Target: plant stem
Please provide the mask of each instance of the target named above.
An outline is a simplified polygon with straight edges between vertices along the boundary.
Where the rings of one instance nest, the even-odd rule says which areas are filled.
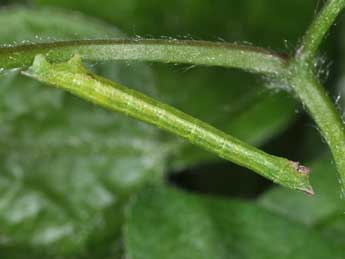
[[[97,61],[114,60],[124,60],[147,61],[170,63],[182,63],[198,65],[231,67],[238,68],[256,73],[275,74],[280,74],[286,67],[286,60],[282,57],[272,52],[259,48],[234,44],[222,43],[215,43],[200,41],[155,40],[120,40],[116,39],[112,40],[89,40],[69,41],[46,43],[42,43],[14,46],[4,46],[0,47],[0,68],[18,68],[27,67],[31,65],[36,54],[44,54],[49,62],[63,62],[68,60],[76,54],[80,55],[85,60]]]
[[[82,98],[114,111],[124,113],[134,118],[147,122],[174,134],[178,135],[203,148],[218,155],[223,158],[248,168],[273,181],[289,188],[301,190],[313,195],[313,190],[309,183],[308,169],[286,159],[270,155],[235,138],[170,106],[161,103],[138,92],[115,83],[95,75],[85,69],[82,65],[80,57],[76,57],[65,63],[55,64],[51,64],[47,62],[43,55],[39,55],[35,59],[33,66],[25,74],[39,80],[68,91]]]
[[[309,28],[304,37],[300,48],[297,52],[297,55],[307,63],[311,63],[313,62],[318,49],[324,37],[329,30],[332,25],[335,21],[339,14],[345,7],[345,0],[329,0],[323,8],[319,14]]]
[[[307,31],[305,35],[301,46],[296,53],[294,60],[291,61],[287,75],[288,81],[304,105],[306,106],[314,120],[320,129],[323,136],[329,146],[336,164],[339,175],[342,193],[345,198],[345,136],[344,125],[340,116],[335,106],[320,83],[315,74],[315,56],[323,38],[334,22],[341,11],[345,6],[345,0],[329,0],[323,8],[318,16]]]
[[[290,84],[298,95],[302,102],[307,108],[320,129],[323,136],[330,148],[334,158],[340,178],[340,181],[343,195],[345,195],[345,136],[344,125],[339,114],[331,100],[328,96],[324,88],[320,84],[312,70],[304,63],[297,60],[291,64],[291,70],[289,76],[289,80]]]

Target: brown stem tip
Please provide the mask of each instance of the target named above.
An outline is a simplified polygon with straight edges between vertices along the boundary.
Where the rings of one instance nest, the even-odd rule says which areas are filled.
[[[310,189],[304,191],[305,194],[309,196],[313,196],[315,193],[313,189],[312,188],[311,186]]]
[[[302,165],[298,162],[290,161],[290,164],[300,173],[307,175],[309,175],[311,170],[309,168]]]
[[[301,165],[299,162],[289,161],[290,165],[298,172],[306,176],[310,176],[309,175],[311,171],[308,167]],[[313,196],[315,194],[313,189],[312,186],[308,185],[310,186],[307,188],[299,189],[302,190],[306,195],[310,196]]]

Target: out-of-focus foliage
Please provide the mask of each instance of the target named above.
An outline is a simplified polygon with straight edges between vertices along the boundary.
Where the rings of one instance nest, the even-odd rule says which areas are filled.
[[[222,200],[196,196],[170,189],[162,188],[147,189],[137,197],[129,209],[125,231],[128,257],[133,259],[156,258],[179,258],[183,259],[196,258],[251,258],[256,259],[277,258],[343,258],[343,248],[323,237],[319,231],[309,229],[301,224],[283,218],[253,204],[237,200]]]
[[[33,0],[40,5],[59,7],[82,12],[100,18],[117,26],[132,36],[138,35],[144,37],[150,36],[155,37],[167,36],[176,37],[192,37],[205,40],[217,40],[221,39],[240,42],[247,41],[259,46],[285,49],[284,43],[285,39],[292,44],[297,43],[297,39],[302,35],[314,16],[316,5],[315,0],[306,0],[302,2],[298,0],[263,0],[259,2],[255,0],[235,1],[218,0],[213,2],[205,0],[179,0],[171,2],[153,0],[145,2],[140,0],[104,0],[100,5],[98,1],[68,0]],[[294,22],[291,22],[291,13],[293,13]]]
[[[108,240],[115,244],[118,235],[122,216],[122,207],[129,194],[145,181],[159,181],[163,167],[164,147],[160,146],[158,132],[153,128],[120,115],[111,113],[81,101],[65,93],[44,87],[38,83],[18,75],[17,71],[5,71],[1,77],[1,98],[0,155],[2,159],[0,165],[0,214],[1,244],[5,246],[22,245],[47,250],[47,254],[83,254]],[[116,37],[120,35],[117,30],[89,18],[71,13],[45,10],[39,11],[18,8],[2,11],[0,15],[0,24],[4,24],[9,20],[14,22],[5,27],[1,26],[2,42],[47,40],[51,37],[55,39],[90,38],[109,36]],[[95,68],[108,75],[147,93],[155,93],[151,71],[145,65],[133,65],[129,67],[124,64],[109,65]]]
[[[342,203],[336,190],[335,173],[328,156],[313,165],[314,171],[312,178],[318,196],[312,198],[280,188],[267,191],[256,201],[244,201],[233,199],[218,199],[188,194],[165,186],[164,175],[174,169],[181,170],[217,159],[213,156],[161,131],[118,114],[111,113],[79,100],[69,95],[20,76],[18,71],[2,71],[0,78],[0,258],[121,258],[126,254],[130,259],[150,258],[342,258],[345,227]],[[19,7],[10,6],[17,1],[7,1],[0,12],[0,44],[7,44],[68,39],[122,37],[165,37],[246,42],[280,51],[291,51],[314,16],[316,0],[255,0],[177,1],[103,0],[36,0]],[[269,88],[270,80],[227,69],[165,65],[152,65],[121,62],[88,65],[98,73],[121,82],[180,109],[246,141],[258,145],[270,145],[272,139],[288,129],[296,119],[296,102],[285,92],[275,92]],[[286,135],[287,143],[283,148],[297,150],[288,144],[294,136]],[[315,144],[310,142],[303,150],[312,150]]]

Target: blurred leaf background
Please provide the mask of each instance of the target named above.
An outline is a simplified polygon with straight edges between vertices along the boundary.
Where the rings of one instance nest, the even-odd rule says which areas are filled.
[[[310,197],[278,187],[247,170],[226,162],[175,137],[122,115],[109,112],[64,93],[23,77],[15,70],[0,73],[0,258],[128,258],[136,259],[189,258],[344,258],[345,227],[344,206],[339,196],[335,168],[317,129],[292,94],[278,89],[274,82],[236,70],[178,65],[145,64],[129,62],[88,63],[88,66],[99,74],[121,82],[184,111],[269,152],[307,163],[313,168],[312,181],[317,195]],[[0,44],[11,44],[72,39],[141,37],[148,38],[170,38],[236,42],[255,45],[291,54],[323,1],[308,0],[214,0],[141,1],[137,0],[32,0],[28,1],[2,1],[0,12]],[[339,21],[322,48],[320,60],[320,76],[342,112],[343,108],[345,58],[343,17]]]

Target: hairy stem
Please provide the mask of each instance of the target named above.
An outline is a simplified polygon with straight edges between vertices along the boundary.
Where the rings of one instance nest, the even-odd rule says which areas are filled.
[[[211,66],[218,66],[238,68],[256,73],[273,74],[277,74],[282,73],[286,66],[285,59],[275,53],[259,48],[234,44],[205,42],[201,41],[150,40],[120,40],[116,39],[112,40],[90,40],[68,41],[10,46],[4,46],[0,47],[0,68],[18,68],[27,67],[31,65],[36,54],[44,54],[49,62],[61,62],[69,60],[76,54],[80,55],[84,60],[98,61],[113,60],[125,60],[146,61],[170,63],[181,63]]]
[[[203,148],[218,155],[223,158],[248,168],[273,181],[289,188],[301,190],[310,194],[314,194],[309,182],[308,169],[286,159],[270,155],[231,136],[170,106],[161,103],[138,92],[115,83],[95,75],[85,69],[81,62],[80,57],[75,57],[66,63],[54,64],[49,64],[43,56],[39,54],[36,58],[32,67],[25,74],[44,82],[58,87],[68,91],[82,98],[93,102],[99,105],[115,111],[124,113],[130,116],[154,125],[174,134],[178,135]]]
[[[328,96],[324,88],[320,85],[319,81],[309,66],[298,60],[291,64],[291,69],[289,77],[290,84],[294,89],[305,106],[306,106],[314,120],[320,129],[323,136],[330,148],[334,158],[340,178],[343,195],[345,192],[345,136],[344,125],[339,114],[331,100]]]
[[[322,41],[322,40],[333,24],[341,11],[345,8],[345,0],[329,0],[311,25],[305,35],[301,46],[297,53],[299,58],[309,63],[313,62],[317,51]]]
[[[287,75],[288,81],[298,96],[309,111],[314,120],[320,129],[323,136],[329,146],[336,164],[339,175],[343,196],[345,197],[345,136],[344,125],[340,116],[335,106],[320,83],[315,73],[315,56],[323,38],[332,25],[342,9],[345,7],[345,0],[329,0],[319,14],[308,30],[304,38],[301,46],[298,50],[294,60],[291,61]]]

